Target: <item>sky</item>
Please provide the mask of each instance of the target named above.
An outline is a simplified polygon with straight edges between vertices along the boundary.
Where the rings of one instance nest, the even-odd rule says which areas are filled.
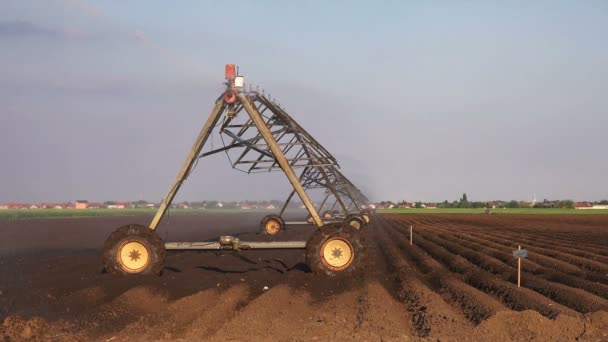
[[[469,200],[552,199],[596,200],[608,198],[608,159],[606,155],[608,125],[608,2],[604,1],[232,1],[180,1],[4,0],[0,2],[0,202],[25,202],[85,200],[159,200],[164,196],[221,91],[225,63],[237,64],[246,82],[264,89],[339,160],[343,172],[373,200],[441,201],[458,199],[465,191]],[[201,161],[180,192],[176,200],[222,200],[285,199],[290,185],[282,173],[246,175],[232,170],[226,158],[219,155]]]

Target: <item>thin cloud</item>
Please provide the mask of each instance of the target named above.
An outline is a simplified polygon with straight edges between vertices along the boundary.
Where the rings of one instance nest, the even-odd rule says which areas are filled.
[[[91,4],[85,1],[77,0],[63,0],[62,2],[66,8],[72,9],[84,14],[91,18],[95,18],[100,17],[101,12],[98,8]]]
[[[0,37],[52,37],[56,38],[65,36],[65,33],[59,30],[54,29],[40,26],[27,21],[19,20],[12,21],[0,21]]]

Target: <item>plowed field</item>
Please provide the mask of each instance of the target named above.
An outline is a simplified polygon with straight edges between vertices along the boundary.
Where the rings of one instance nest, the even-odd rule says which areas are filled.
[[[400,214],[379,216],[363,233],[367,247],[365,271],[347,279],[328,279],[311,274],[304,262],[304,251],[170,252],[162,276],[117,277],[101,272],[100,247],[108,234],[118,226],[128,223],[147,223],[150,217],[125,217],[4,220],[0,225],[0,340],[140,341],[159,340],[325,341],[330,340],[394,341],[425,340],[471,341],[488,340],[571,340],[608,341],[608,215],[534,215]],[[269,237],[258,234],[256,224],[264,213],[172,217],[160,228],[159,235],[169,241],[204,240],[214,238],[221,234],[234,233],[244,240],[265,240]],[[276,238],[284,240],[306,239],[314,228],[295,226]],[[519,245],[529,250],[529,255],[522,263],[522,288],[517,288],[517,261],[511,253]],[[409,241],[409,225],[414,227],[413,246]]]

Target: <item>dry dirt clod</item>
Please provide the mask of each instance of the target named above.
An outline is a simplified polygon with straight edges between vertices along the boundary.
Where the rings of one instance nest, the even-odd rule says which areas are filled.
[[[20,335],[20,337],[25,338],[23,339],[28,339],[32,337],[33,336],[33,332],[30,326],[28,325],[26,325]]]

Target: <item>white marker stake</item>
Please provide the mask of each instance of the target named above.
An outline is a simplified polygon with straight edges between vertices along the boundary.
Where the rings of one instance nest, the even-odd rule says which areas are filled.
[[[413,225],[410,225],[410,247],[413,243]]]
[[[518,257],[518,288],[520,287],[521,273],[521,257]],[[521,250],[521,245],[518,245],[518,250]]]

